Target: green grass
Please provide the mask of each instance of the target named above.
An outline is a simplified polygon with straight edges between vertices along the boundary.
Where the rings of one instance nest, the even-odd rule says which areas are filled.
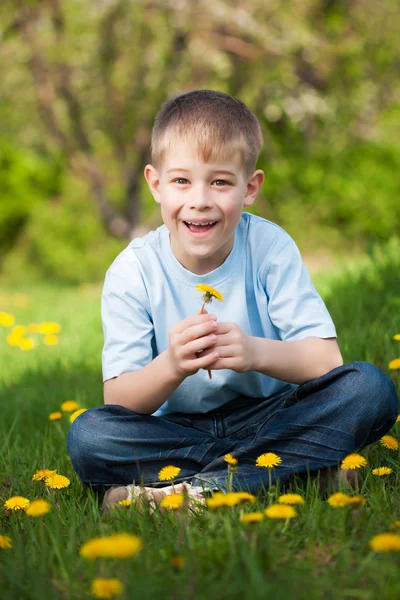
[[[400,472],[398,454],[375,444],[363,451],[369,462],[361,492],[367,499],[366,507],[334,509],[321,498],[315,485],[294,481],[292,489],[305,495],[306,503],[298,509],[299,517],[289,523],[267,520],[255,525],[244,525],[239,522],[240,511],[260,510],[266,504],[258,500],[255,507],[236,507],[194,516],[187,523],[185,514],[139,515],[134,507],[116,511],[111,519],[101,515],[96,497],[81,484],[74,472],[65,448],[68,418],[58,424],[48,421],[48,413],[58,409],[63,400],[74,399],[84,408],[102,404],[101,356],[102,340],[99,301],[101,286],[85,288],[59,288],[44,284],[30,289],[8,289],[0,294],[0,310],[11,312],[21,324],[51,320],[61,323],[60,345],[52,347],[41,344],[27,353],[6,344],[6,329],[0,328],[0,534],[11,536],[13,549],[0,550],[0,595],[2,599],[77,599],[89,597],[91,579],[99,575],[117,577],[125,584],[126,592],[121,598],[167,598],[180,599],[259,598],[396,599],[400,596],[400,553],[376,554],[369,550],[368,541],[374,535],[387,531],[393,520],[400,519]],[[336,324],[344,361],[365,360],[376,364],[399,384],[399,372],[388,372],[388,362],[400,355],[400,343],[393,340],[393,334],[400,332],[400,241],[394,239],[383,248],[377,248],[360,264],[341,264],[337,271],[314,277],[315,285],[324,298]],[[79,547],[91,537],[124,530],[142,537],[145,545],[136,557],[123,561],[88,562],[79,556]],[[30,519],[24,514],[6,514],[3,503],[12,495],[49,498],[54,507],[51,513],[39,519]],[[32,483],[31,476],[37,468],[54,468],[71,479],[71,485],[67,489],[49,493],[41,482]],[[376,478],[370,474],[371,466],[390,465],[395,472],[389,478]],[[185,566],[178,570],[170,567],[170,558],[176,555],[185,557]],[[25,292],[30,297],[26,306],[21,306],[16,293]],[[400,422],[390,433],[400,438]]]

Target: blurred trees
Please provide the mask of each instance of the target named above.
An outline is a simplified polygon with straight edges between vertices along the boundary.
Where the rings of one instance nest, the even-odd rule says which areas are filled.
[[[3,82],[0,103],[2,123],[0,146],[12,145],[15,158],[29,151],[39,162],[64,171],[63,183],[40,190],[50,214],[56,201],[58,214],[65,207],[65,218],[71,218],[78,203],[75,188],[88,212],[95,209],[104,230],[116,238],[130,239],[141,223],[154,215],[153,203],[143,183],[143,168],[150,159],[150,137],[153,120],[164,99],[195,88],[219,89],[242,99],[256,112],[265,133],[265,145],[258,165],[266,170],[267,177],[263,195],[254,207],[255,212],[293,228],[302,217],[304,227],[341,228],[349,237],[362,235],[384,237],[400,226],[399,186],[394,177],[399,165],[399,152],[395,143],[399,133],[399,14],[397,0],[353,0],[267,0],[117,0],[4,0],[0,7],[1,31],[0,74]],[[41,228],[30,204],[24,217],[5,222],[0,205],[0,234],[7,224],[7,242],[0,241],[4,253],[23,226],[31,224],[31,240]],[[10,188],[4,193],[3,167],[0,171],[1,204],[14,201]],[[372,210],[360,219],[360,212],[371,200]]]

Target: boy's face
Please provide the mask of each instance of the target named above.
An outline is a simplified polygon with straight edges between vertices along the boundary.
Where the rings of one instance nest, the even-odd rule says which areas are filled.
[[[171,249],[178,261],[188,270],[199,275],[208,273],[217,268],[223,263],[233,248],[235,230],[240,220],[243,207],[252,205],[262,184],[264,177],[263,171],[259,170],[247,177],[240,162],[233,157],[228,162],[204,163],[192,146],[184,142],[179,142],[169,152],[158,172],[151,164],[145,167],[145,176],[154,197],[161,206],[162,218],[170,233]],[[187,221],[194,223],[214,222],[213,227],[188,227]]]

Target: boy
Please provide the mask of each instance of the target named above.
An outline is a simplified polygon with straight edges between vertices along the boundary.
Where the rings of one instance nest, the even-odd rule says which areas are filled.
[[[338,465],[346,455],[381,438],[393,425],[399,412],[395,384],[378,368],[360,360],[344,366],[331,317],[312,283],[293,239],[278,225],[242,210],[254,202],[265,177],[263,171],[254,167],[262,144],[261,128],[254,114],[239,100],[218,91],[195,90],[168,101],[157,116],[152,133],[152,164],[146,166],[144,174],[155,201],[160,204],[164,225],[131,243],[116,259],[107,272],[102,296],[104,405],[82,413],[70,427],[67,444],[74,467],[84,483],[105,492],[105,507],[113,506],[123,499],[137,499],[141,493],[156,504],[174,489],[157,478],[162,467],[172,465],[181,469],[175,480],[175,491],[181,491],[183,481],[190,497],[204,501],[203,490],[226,489],[227,465],[223,456],[230,452],[239,462],[232,489],[255,493],[268,483],[268,470],[255,464],[259,454],[274,452],[283,460],[272,472],[272,483],[277,477],[284,485],[293,473],[303,474]],[[213,314],[199,314],[202,298],[195,285],[209,284],[225,298],[212,303]]]

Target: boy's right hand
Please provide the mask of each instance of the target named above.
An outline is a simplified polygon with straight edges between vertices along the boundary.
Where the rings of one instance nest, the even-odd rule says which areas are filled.
[[[174,372],[177,376],[183,379],[198,372],[199,369],[205,369],[214,362],[218,357],[218,353],[209,351],[208,353],[200,352],[210,348],[215,344],[216,340],[215,332],[217,327],[217,316],[204,312],[187,318],[169,330],[169,352]]]

